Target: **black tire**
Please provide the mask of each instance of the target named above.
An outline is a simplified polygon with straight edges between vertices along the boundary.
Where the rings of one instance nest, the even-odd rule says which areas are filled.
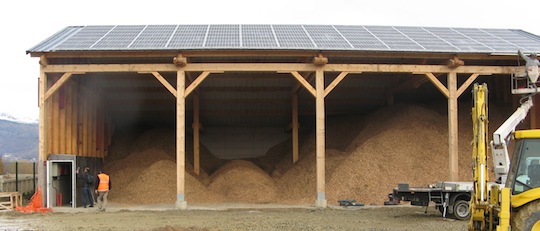
[[[461,220],[468,220],[470,217],[470,212],[469,201],[461,200],[456,200],[453,206],[453,215],[456,219]]]
[[[511,221],[512,225],[512,230],[522,231],[526,231],[537,230],[540,226],[540,201],[534,201],[522,207],[521,207]]]

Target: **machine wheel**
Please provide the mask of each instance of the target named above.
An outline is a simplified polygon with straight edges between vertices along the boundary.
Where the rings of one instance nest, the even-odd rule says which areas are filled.
[[[517,213],[513,218],[511,222],[512,226],[512,230],[523,231],[540,230],[540,201],[534,201],[519,209]]]
[[[453,207],[453,213],[454,217],[460,220],[465,220],[469,219],[470,215],[470,211],[469,202],[464,200],[456,200]]]

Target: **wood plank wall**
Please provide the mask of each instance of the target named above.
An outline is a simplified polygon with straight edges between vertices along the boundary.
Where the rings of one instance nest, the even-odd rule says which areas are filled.
[[[47,110],[46,121],[49,126],[46,126],[47,147],[46,154],[62,154],[75,155],[85,157],[94,157],[103,158],[107,156],[108,152],[108,147],[112,140],[112,122],[105,114],[102,98],[95,81],[90,78],[84,79],[75,77],[70,79],[47,100],[46,105]],[[48,82],[48,89],[60,78],[52,76]]]

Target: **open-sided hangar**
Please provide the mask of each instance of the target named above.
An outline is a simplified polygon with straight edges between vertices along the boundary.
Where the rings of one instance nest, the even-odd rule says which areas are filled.
[[[39,161],[40,186],[48,188],[46,179],[59,178],[63,172],[68,174],[65,185],[74,184],[75,161],[80,161],[99,166],[106,155],[116,128],[120,126],[163,124],[176,127],[177,207],[186,208],[184,175],[186,151],[186,131],[192,131],[194,143],[193,160],[194,171],[198,172],[200,164],[199,151],[200,142],[225,156],[235,153],[263,153],[285,135],[292,141],[292,162],[298,159],[298,124],[313,124],[316,130],[316,149],[317,183],[315,205],[326,208],[325,181],[325,116],[350,113],[366,113],[382,106],[402,101],[432,98],[445,98],[448,105],[448,180],[457,180],[457,113],[458,99],[478,77],[495,81],[499,89],[510,89],[510,75],[521,71],[518,65],[517,51],[540,52],[540,37],[521,30],[505,29],[412,27],[337,25],[105,25],[100,26],[70,26],[53,35],[27,51],[32,57],[39,57],[40,72],[39,91],[40,118]],[[511,98],[509,90],[492,90],[507,100]],[[535,128],[538,124],[538,114],[533,110],[530,125]],[[225,144],[219,140],[234,133],[238,137]],[[439,92],[437,96],[428,93],[433,89]],[[52,167],[45,168],[47,160]],[[54,202],[46,200],[49,207]]]

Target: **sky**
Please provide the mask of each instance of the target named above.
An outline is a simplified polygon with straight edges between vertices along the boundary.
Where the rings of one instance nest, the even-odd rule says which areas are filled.
[[[424,0],[373,0],[369,1],[355,0],[274,0],[270,1],[256,0],[214,0],[174,1],[158,0],[146,1],[104,0],[81,1],[67,0],[28,0],[24,1],[0,1],[0,19],[2,23],[0,39],[0,74],[0,112],[6,112],[19,117],[39,118],[38,95],[39,59],[30,57],[26,51],[57,32],[68,26],[101,25],[145,25],[168,24],[294,24],[418,26],[521,29],[540,36],[540,0],[460,0],[446,1]]]

